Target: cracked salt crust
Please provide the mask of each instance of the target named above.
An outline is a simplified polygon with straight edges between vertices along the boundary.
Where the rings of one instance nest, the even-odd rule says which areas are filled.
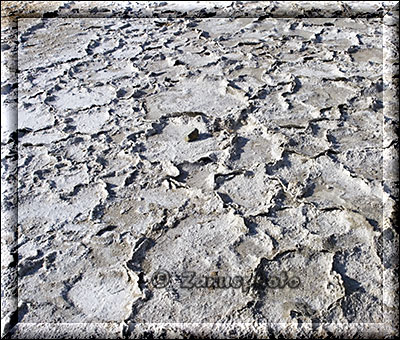
[[[359,75],[363,59],[353,60],[344,41],[337,40],[333,48],[327,33],[312,50],[334,49],[342,63],[333,63],[335,56],[325,61],[312,52],[301,68],[294,69],[295,62],[289,60],[277,67],[277,48],[269,48],[272,39],[278,46],[283,45],[279,37],[303,41],[301,49],[323,31],[336,37],[337,28],[310,21],[305,23],[272,20],[285,29],[278,32],[253,19],[238,20],[242,31],[234,31],[224,19],[214,33],[210,28],[218,19],[201,20],[198,26],[189,24],[189,19],[169,24],[167,29],[159,30],[165,20],[144,20],[140,26],[113,20],[103,21],[62,19],[41,21],[23,18],[20,28],[22,77],[33,79],[40,59],[46,58],[47,74],[52,75],[51,68],[63,64],[64,73],[56,73],[43,90],[32,97],[26,84],[20,100],[20,115],[37,124],[31,110],[40,99],[53,120],[42,128],[20,120],[20,128],[30,128],[22,138],[21,154],[30,153],[30,163],[20,168],[21,179],[19,221],[25,242],[32,243],[27,229],[63,232],[62,225],[79,223],[84,228],[90,228],[95,240],[95,224],[117,226],[108,233],[107,249],[120,253],[119,242],[133,245],[142,235],[156,243],[136,265],[136,276],[144,270],[146,289],[151,289],[148,275],[159,267],[184,268],[208,271],[226,261],[225,270],[238,273],[255,271],[258,263],[246,268],[246,259],[233,253],[218,253],[218,264],[211,261],[209,252],[233,247],[251,255],[240,243],[263,238],[257,216],[266,216],[274,223],[265,229],[264,245],[270,244],[276,253],[301,247],[314,249],[315,264],[327,273],[326,280],[338,293],[344,284],[340,276],[330,283],[329,269],[336,247],[325,250],[317,229],[313,229],[314,242],[321,244],[317,251],[309,242],[311,235],[300,231],[309,225],[309,208],[323,221],[332,213],[323,209],[354,210],[375,221],[379,221],[381,192],[376,190],[376,185],[354,175],[340,164],[336,155],[341,155],[343,124],[356,133],[369,121],[362,118],[360,108],[367,115],[377,114],[381,108],[357,100],[360,91],[368,92],[372,102],[380,100],[381,93],[368,86],[380,80]],[[82,314],[82,320],[109,320],[118,321],[131,315],[129,308],[112,311],[113,281],[107,271],[97,290],[97,274],[89,272],[70,285],[67,294],[75,312],[65,310],[65,318]],[[345,295],[331,296],[325,303],[313,283],[315,270],[308,273],[303,271],[302,293],[286,296],[284,292],[275,292],[277,306],[269,314],[261,308],[257,311],[269,322],[290,321],[298,303],[312,310],[309,318]],[[187,298],[197,301],[188,309],[182,297],[156,299],[164,291],[153,291],[154,297],[140,303],[138,318],[146,321],[151,312],[153,321],[194,322],[200,313],[196,308],[205,297],[195,291],[186,292]],[[131,127],[136,136],[111,146],[107,135],[114,126],[126,128],[123,117],[116,119],[125,106],[136,105],[135,96],[145,106],[137,108],[143,127]],[[185,179],[193,174],[179,177],[186,164],[199,164],[203,159],[208,166],[207,178]],[[218,307],[220,318],[225,318],[248,303],[251,299],[235,292],[226,310]],[[202,200],[213,195],[220,200],[219,211],[203,216],[196,209]],[[114,74],[113,53],[117,63],[122,63],[120,51],[133,50],[129,72]],[[132,282],[121,280],[118,296],[131,304],[142,295],[133,296],[128,291],[139,288]],[[233,212],[245,219],[253,219],[254,234],[243,238],[248,231],[242,220],[240,229],[226,219]],[[189,56],[201,56],[209,45],[213,59],[198,69]],[[35,284],[36,271],[20,277],[20,296],[23,301],[26,285]],[[120,150],[139,158],[136,163],[112,162]],[[359,34],[361,28],[348,27],[339,20],[336,24],[344,36]],[[188,143],[184,140],[185,132],[195,128],[200,132],[199,140]],[[96,267],[101,259],[94,255],[81,258],[88,265]],[[181,58],[182,43],[199,49]],[[363,35],[373,43],[371,24],[367,21]],[[344,113],[333,116],[320,108],[342,108]],[[186,306],[184,314],[170,307],[176,299],[181,306]],[[41,139],[39,130],[44,128],[47,135],[52,132],[55,139]],[[39,155],[51,157],[50,163],[33,162]],[[353,221],[346,220],[345,235],[351,236]],[[258,248],[257,258],[269,258],[268,251]],[[210,309],[202,318],[213,322],[214,309]],[[82,173],[75,181],[68,173],[74,168]],[[66,256],[60,249],[56,254],[54,266]],[[46,146],[37,148],[32,139],[33,134]],[[364,143],[380,147],[370,134]],[[202,227],[204,218],[214,220],[212,227]],[[48,241],[40,247],[43,256],[51,246]],[[202,185],[213,173],[215,185]],[[212,33],[193,37],[192,32],[207,30]],[[156,244],[166,244],[174,253],[167,253]],[[185,212],[183,222],[176,216],[175,209]],[[203,258],[205,262],[197,268],[193,258]],[[340,80],[348,77],[364,77],[363,81]],[[233,231],[231,240],[217,238]],[[320,251],[327,251],[330,255],[322,262]],[[181,35],[179,40],[170,40],[176,30]],[[267,294],[261,298],[270,303],[275,299]],[[146,43],[136,44],[146,31]],[[165,176],[157,164],[167,165]],[[307,291],[315,293],[312,301],[307,298]],[[57,131],[64,132],[62,140],[56,138]],[[154,235],[160,227],[163,231],[157,239]],[[58,35],[69,41],[61,45]],[[105,73],[101,78],[93,77],[96,72]],[[114,110],[113,102],[121,102],[121,106]],[[293,30],[293,26],[303,26],[303,31]],[[169,61],[168,67],[161,66],[163,60]],[[200,220],[188,217],[199,213]],[[371,68],[380,66],[372,59]],[[123,44],[115,31],[124,36]],[[186,237],[188,243],[177,247]],[[69,255],[69,261],[81,255]],[[359,284],[364,287],[368,284],[360,279]],[[152,256],[161,259],[153,264]],[[368,239],[367,248],[375,241]],[[351,140],[362,148],[359,140]],[[177,237],[170,235],[181,229]],[[24,319],[30,321],[29,310]],[[211,304],[217,295],[208,298]],[[135,53],[139,45],[143,52]],[[348,245],[357,248],[359,242]],[[45,268],[37,267],[38,274]],[[32,176],[23,176],[27,170]],[[170,223],[172,230],[164,229]],[[306,266],[301,260],[297,266]],[[98,254],[94,248],[88,252]]]
[[[383,322],[382,258],[379,254],[383,201],[394,201],[382,185],[383,98],[382,33],[381,19],[346,18],[296,19],[215,18],[195,19],[96,19],[82,18],[19,19],[18,80],[18,155],[19,301],[22,322],[64,322],[173,323],[213,322],[322,323]],[[196,289],[179,290],[175,275],[167,288],[155,289],[150,277],[161,268],[177,275],[188,269],[207,276],[214,271],[251,278],[249,291]],[[284,271],[300,277],[300,288],[268,289],[255,283],[258,277]],[[185,136],[198,128],[198,138],[187,143]]]

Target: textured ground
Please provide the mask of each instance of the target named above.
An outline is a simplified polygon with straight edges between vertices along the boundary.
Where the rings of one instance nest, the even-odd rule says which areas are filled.
[[[23,324],[57,323],[116,324],[126,338],[138,335],[137,324],[167,323],[274,324],[316,324],[314,332],[324,335],[322,324],[386,324],[385,313],[397,309],[391,298],[395,288],[384,280],[399,264],[387,243],[399,239],[390,214],[396,196],[394,171],[384,172],[393,165],[384,162],[385,150],[393,150],[395,138],[385,126],[392,117],[384,111],[384,31],[383,18],[216,18],[19,18],[18,23],[18,260],[9,255],[9,263],[18,262],[18,319],[23,336]],[[160,289],[154,280],[161,269],[170,273],[170,282]],[[10,180],[12,156],[2,158],[2,178]],[[12,214],[11,192],[5,189],[2,210]],[[187,270],[196,273],[193,287],[183,288]],[[232,281],[236,275],[237,287],[218,288],[221,278]],[[2,92],[12,92],[13,84],[2,81]],[[2,141],[14,129],[3,126]],[[185,139],[196,128],[193,140]],[[281,287],[273,285],[277,277]]]

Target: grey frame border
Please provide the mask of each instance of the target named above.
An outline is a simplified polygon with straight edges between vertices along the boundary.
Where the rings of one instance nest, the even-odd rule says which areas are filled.
[[[397,133],[399,118],[398,113],[399,83],[399,1],[320,1],[228,1],[224,6],[221,2],[203,1],[186,1],[184,7],[175,2],[145,1],[136,2],[126,1],[109,2],[95,1],[88,2],[48,1],[3,1],[1,12],[2,38],[2,83],[12,84],[12,89],[2,91],[2,109],[7,109],[6,123],[14,127],[14,132],[7,136],[1,136],[2,159],[11,159],[11,167],[6,171],[7,179],[2,172],[2,184],[10,194],[6,197],[2,194],[2,212],[5,208],[9,212],[2,215],[1,221],[2,231],[2,252],[8,256],[2,260],[2,294],[7,308],[1,312],[1,338],[33,339],[58,338],[70,339],[95,338],[99,339],[157,337],[170,338],[179,337],[213,338],[241,338],[246,337],[271,338],[324,338],[328,337],[343,338],[392,338],[399,333],[399,303],[398,262],[390,268],[383,269],[383,295],[385,322],[373,324],[369,323],[357,324],[290,324],[282,323],[276,324],[166,323],[156,323],[136,324],[127,320],[121,323],[62,323],[58,324],[46,323],[18,323],[17,278],[18,249],[17,220],[17,90],[17,23],[19,18],[155,18],[159,17],[182,18],[186,17],[195,18],[223,17],[304,18],[318,17],[333,18],[383,18],[383,72],[384,90],[383,94],[384,110],[383,121],[384,137],[382,150],[383,154],[383,185],[392,192],[394,201],[398,200],[398,138]],[[384,262],[386,253],[399,256],[399,232],[396,219],[397,206],[384,202],[382,229],[393,233],[394,237],[388,241],[383,238],[382,252]],[[3,50],[3,40],[7,42],[8,47]]]

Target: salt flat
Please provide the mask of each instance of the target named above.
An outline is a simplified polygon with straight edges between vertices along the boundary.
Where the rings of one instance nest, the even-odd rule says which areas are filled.
[[[393,209],[396,195],[394,177],[385,177],[385,152],[396,140],[385,125],[392,116],[384,112],[384,31],[383,18],[347,17],[296,18],[234,17],[45,18],[18,18],[18,176],[18,288],[19,328],[13,336],[26,337],[22,324],[119,324],[123,338],[141,336],[137,324],[221,324],[222,331],[231,324],[317,325],[312,334],[327,335],[324,325],[340,324],[343,330],[352,325],[386,324],[385,313],[396,306],[384,297],[392,291],[383,279],[398,266],[394,256],[384,257],[385,243],[399,239],[388,210]],[[11,168],[10,158],[2,158],[2,181],[6,181]],[[5,214],[13,212],[6,199],[2,207]],[[3,127],[2,136],[8,136],[12,129]],[[176,3],[158,5],[173,10]],[[186,273],[193,273],[193,281],[185,279]],[[3,198],[12,192],[5,187]]]

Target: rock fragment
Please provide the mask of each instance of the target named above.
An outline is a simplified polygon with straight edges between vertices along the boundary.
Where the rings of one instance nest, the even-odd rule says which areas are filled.
[[[185,141],[187,142],[191,142],[197,140],[199,136],[199,131],[196,127],[194,130],[190,132],[186,137],[185,135]]]

